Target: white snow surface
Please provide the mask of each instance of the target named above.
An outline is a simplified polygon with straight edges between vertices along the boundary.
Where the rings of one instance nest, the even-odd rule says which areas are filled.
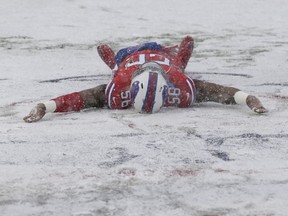
[[[64,216],[68,215],[79,216],[148,216],[194,216],[239,215],[268,216],[288,215],[288,114],[287,110],[288,82],[288,1],[284,0],[183,0],[107,1],[87,0],[1,0],[0,11],[0,216]],[[109,43],[114,50],[143,42],[154,41],[168,45],[178,44],[185,35],[192,35],[195,40],[194,53],[186,69],[193,77],[239,88],[259,97],[270,113],[262,115],[255,114],[246,107],[205,103],[186,109],[169,108],[152,115],[137,114],[130,110],[91,109],[76,113],[47,114],[42,121],[30,124],[24,123],[22,119],[37,103],[58,96],[109,82],[111,72],[98,56],[96,48],[99,43]]]

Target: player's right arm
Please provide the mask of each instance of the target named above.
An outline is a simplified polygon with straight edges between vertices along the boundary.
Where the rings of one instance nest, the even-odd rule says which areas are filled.
[[[95,107],[100,108],[105,105],[105,91],[106,85],[104,84],[98,86],[94,88],[88,89],[78,92],[76,92],[58,97],[46,102],[37,104],[30,112],[30,113],[22,119],[28,123],[36,122],[40,120],[44,117],[46,113],[61,112],[79,111],[86,108]]]

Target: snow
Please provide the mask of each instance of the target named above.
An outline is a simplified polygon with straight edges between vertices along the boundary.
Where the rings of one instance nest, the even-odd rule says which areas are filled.
[[[284,0],[221,0],[216,2],[212,0],[121,1],[113,0],[102,1],[82,0],[36,0],[2,0],[0,6],[0,150],[0,216],[69,215],[77,216],[108,215],[128,216],[141,215],[166,216],[213,215],[288,215],[288,188],[287,107],[288,36],[287,20],[288,2]],[[196,105],[188,109],[164,109],[159,113],[151,115],[136,114],[131,110],[90,109],[79,113],[47,114],[42,121],[34,124],[23,123],[22,118],[38,103],[60,95],[93,87],[109,81],[111,72],[98,56],[96,46],[103,42],[108,43],[116,50],[125,46],[150,41],[155,41],[169,45],[178,44],[183,37],[189,34],[195,38],[195,50],[187,69],[194,77],[239,88],[258,96],[270,112],[264,115],[253,114],[248,108],[239,106],[227,106],[211,103]],[[63,79],[58,82],[48,82],[54,79]]]

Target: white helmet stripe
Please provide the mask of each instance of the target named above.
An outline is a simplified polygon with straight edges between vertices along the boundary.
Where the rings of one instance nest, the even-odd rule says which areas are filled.
[[[188,79],[186,81],[188,84],[191,91],[192,96],[191,94],[192,99],[190,105],[191,105],[195,102],[196,98],[195,96],[196,94],[196,90],[194,82],[192,79],[193,78],[188,77]]]
[[[113,108],[111,106],[111,102],[112,98],[111,97],[113,90],[115,86],[115,84],[111,82],[107,85],[105,92],[108,93],[108,102],[107,100],[108,104],[108,107],[111,108]]]

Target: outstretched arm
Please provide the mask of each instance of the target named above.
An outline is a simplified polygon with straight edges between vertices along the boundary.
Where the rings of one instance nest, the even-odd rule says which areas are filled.
[[[197,92],[196,94],[197,102],[208,102],[208,101],[220,103],[225,104],[242,104],[246,105],[252,110],[257,113],[265,113],[269,111],[265,108],[263,106],[258,98],[252,95],[250,95],[236,88],[232,87],[228,87],[216,84],[194,79],[194,84],[195,82]]]
[[[82,91],[69,94],[58,97],[44,103],[40,103],[35,106],[27,116],[22,119],[26,122],[30,123],[38,121],[42,119],[46,113],[51,112],[60,112],[79,111],[86,108],[95,107],[100,108],[105,105],[105,91],[106,85],[104,84],[98,86],[94,88],[88,89]]]

